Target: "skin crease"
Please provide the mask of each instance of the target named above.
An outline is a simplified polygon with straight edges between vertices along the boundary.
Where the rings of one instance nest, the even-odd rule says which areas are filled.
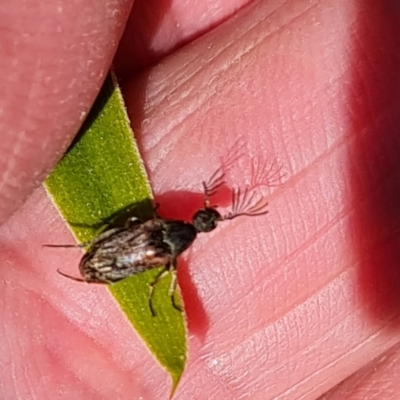
[[[397,1],[254,1],[231,18],[232,7],[227,4],[224,12],[210,11],[211,26],[225,20],[220,26],[131,79],[126,74],[123,88],[132,122],[154,190],[165,212],[179,216],[183,207],[167,206],[184,198],[182,191],[200,193],[202,183],[239,140],[245,153],[230,172],[230,183],[239,184],[251,179],[251,165],[257,160],[276,159],[283,167],[282,184],[269,189],[270,213],[264,217],[226,222],[213,233],[201,236],[181,260],[179,276],[189,320],[189,363],[176,394],[176,399],[281,399],[398,398],[399,338],[398,210],[399,152],[398,133],[400,100],[398,34],[400,11]],[[105,288],[69,282],[54,272],[59,267],[70,274],[76,273],[80,252],[73,249],[43,250],[42,243],[69,243],[73,240],[40,186],[0,229],[2,264],[0,365],[4,365],[0,390],[0,398],[81,399],[168,399],[169,379],[157,365],[121,315]],[[37,102],[26,102],[33,95],[25,81],[15,80],[13,88],[23,101],[3,103],[3,160],[7,153],[23,172],[38,169],[34,176],[15,180],[28,187],[7,192],[7,202],[18,205],[65,148],[79,122],[80,113],[88,109],[100,84],[99,71],[105,72],[120,32],[105,26],[98,37],[97,59],[83,49],[65,69],[71,75],[62,80],[56,75],[59,91],[50,85],[54,113],[39,107]],[[146,19],[137,26],[151,49],[151,35],[158,38],[158,56],[174,47],[170,37],[178,43],[190,41],[194,33],[175,30],[205,18],[199,5],[166,4],[159,25],[153,24],[151,33],[146,35]],[[20,104],[40,121],[31,142],[51,143],[44,149],[29,145],[18,147],[18,157],[14,157],[16,144],[8,145],[24,120],[12,118],[12,111]],[[91,33],[106,11],[95,6],[89,11],[93,25],[82,28]],[[79,102],[71,100],[65,112],[60,105],[78,86],[82,92]],[[85,66],[86,75],[71,88],[71,76],[77,76],[76,65]],[[70,10],[61,21],[75,27],[78,10]],[[155,54],[143,45],[140,60],[153,60]],[[117,56],[117,72],[123,70],[123,46]],[[19,7],[9,10],[6,21],[12,21]],[[38,50],[28,43],[25,51],[34,53]],[[197,32],[206,31],[208,24],[199,24]],[[3,220],[13,207],[2,208]],[[127,10],[127,3],[112,6]],[[55,60],[50,45],[48,57]],[[50,132],[59,127],[49,142]],[[50,66],[47,74],[56,74]]]

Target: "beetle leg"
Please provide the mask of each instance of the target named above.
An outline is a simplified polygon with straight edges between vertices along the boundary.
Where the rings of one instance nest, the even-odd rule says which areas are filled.
[[[156,219],[161,219],[163,218],[159,215],[158,211],[160,207],[160,203],[154,201],[152,202],[153,212],[153,218]]]
[[[169,291],[169,293],[173,307],[177,310],[181,312],[183,312],[183,310],[180,305],[177,304],[175,300],[175,295],[177,284],[177,272],[175,268],[173,268],[172,270],[171,268],[171,273],[172,277],[170,286]]]
[[[88,282],[85,279],[77,277],[72,276],[65,273],[58,269],[57,268],[57,272],[61,275],[70,279],[74,280],[78,282]]]
[[[156,314],[154,310],[152,302],[154,293],[154,289],[157,284],[169,273],[169,266],[165,266],[157,275],[154,280],[150,283],[149,288],[149,306],[151,313],[153,317],[157,315]]]
[[[154,290],[156,285],[168,274],[171,273],[171,281],[169,289],[169,295],[171,299],[171,302],[174,308],[181,312],[183,311],[180,305],[177,304],[175,300],[175,295],[177,284],[176,259],[170,263],[165,266],[157,275],[154,280],[150,283],[149,288],[149,306],[152,316],[156,316],[156,313],[154,309],[152,301],[153,301]]]
[[[91,245],[93,243],[91,242],[84,242],[86,243],[77,244],[71,245],[73,244],[60,245],[62,244],[43,244],[42,247],[59,248],[83,248]]]

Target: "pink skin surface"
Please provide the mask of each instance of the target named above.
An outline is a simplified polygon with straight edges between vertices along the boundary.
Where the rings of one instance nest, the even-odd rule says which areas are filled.
[[[254,160],[277,160],[283,169],[282,184],[269,190],[270,214],[257,218],[243,218],[221,224],[216,231],[201,236],[181,259],[179,275],[189,321],[189,363],[176,394],[176,399],[315,399],[321,396],[328,399],[399,398],[400,334],[399,205],[400,49],[400,8],[397,1],[255,1],[232,16],[244,3],[220,0],[207,10],[201,2],[163,2],[162,13],[156,2],[137,4],[132,11],[144,14],[130,17],[126,32],[137,37],[131,47],[126,33],[116,57],[117,72],[126,79],[123,88],[132,122],[154,191],[166,214],[184,215],[193,196],[237,142],[245,152],[231,171],[232,184],[251,182]],[[1,279],[1,309],[0,399],[167,399],[170,381],[136,336],[104,287],[75,283],[57,275],[56,268],[75,275],[81,251],[72,249],[43,249],[43,243],[72,243],[72,237],[38,182],[60,157],[90,107],[116,49],[130,6],[129,2],[61,3],[11,1],[1,16],[2,40],[1,72],[0,215],[4,223],[0,229]],[[151,61],[154,66],[133,77],[128,71],[139,71]],[[217,28],[202,36],[203,32],[223,21]],[[187,47],[172,51],[187,41]]]

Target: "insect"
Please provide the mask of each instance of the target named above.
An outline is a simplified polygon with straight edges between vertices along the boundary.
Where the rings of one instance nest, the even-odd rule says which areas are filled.
[[[164,266],[149,287],[149,306],[152,316],[156,315],[152,302],[155,287],[166,274],[173,273],[169,293],[173,307],[182,312],[175,300],[177,260],[178,256],[190,246],[199,234],[214,230],[219,222],[234,219],[241,216],[260,216],[269,212],[266,208],[268,204],[263,196],[255,201],[255,192],[249,189],[244,190],[232,189],[232,211],[225,215],[221,215],[214,206],[210,206],[210,199],[224,183],[224,174],[218,170],[211,178],[208,183],[203,182],[204,200],[204,207],[198,210],[193,216],[191,222],[163,219],[156,214],[151,220],[143,221],[135,217],[129,218],[126,222],[124,227],[118,227],[107,230],[101,234],[89,244],[89,248],[80,261],[79,268],[82,278],[73,277],[58,271],[62,275],[80,282],[112,284],[125,278],[153,268]],[[46,245],[50,247],[71,247],[56,245]]]

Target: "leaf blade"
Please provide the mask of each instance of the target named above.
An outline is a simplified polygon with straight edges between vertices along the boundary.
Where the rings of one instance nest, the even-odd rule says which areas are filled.
[[[120,222],[133,212],[145,220],[153,215],[152,195],[144,167],[131,131],[121,94],[112,76],[109,76],[91,112],[76,139],[67,153],[47,179],[45,185],[47,191],[79,241],[84,243],[94,239],[98,235],[100,227],[109,221]],[[184,369],[187,357],[186,340],[186,322],[183,314],[173,308],[167,293],[170,280],[170,276],[157,285],[153,306],[157,309],[157,317],[152,317],[148,305],[148,287],[159,269],[154,269],[109,286],[110,291],[130,322],[158,361],[169,373],[173,382],[172,393],[178,384]]]

